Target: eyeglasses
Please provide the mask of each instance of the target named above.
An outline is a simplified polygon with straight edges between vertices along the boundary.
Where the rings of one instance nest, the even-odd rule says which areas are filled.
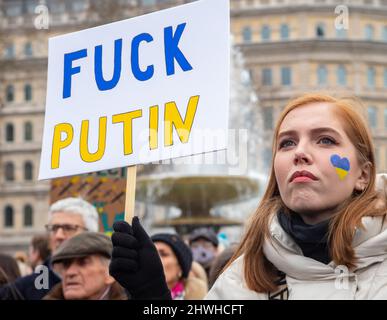
[[[88,229],[81,226],[72,224],[48,224],[44,226],[48,232],[56,233],[59,229],[63,229],[63,233],[68,234],[75,233],[79,229],[83,229],[85,232]]]

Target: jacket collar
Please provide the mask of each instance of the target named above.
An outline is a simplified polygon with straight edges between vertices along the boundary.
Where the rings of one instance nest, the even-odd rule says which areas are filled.
[[[264,251],[265,255],[279,270],[296,279],[313,280],[333,279],[337,278],[337,273],[335,273],[336,265],[332,261],[327,265],[313,259],[303,256],[302,251],[292,238],[282,228],[278,221],[277,215],[273,214],[270,226],[270,238],[265,240],[264,247]],[[384,260],[387,258],[387,221],[382,217],[365,217],[361,220],[365,228],[364,230],[360,228],[356,229],[353,244],[357,258],[357,266],[354,271]]]

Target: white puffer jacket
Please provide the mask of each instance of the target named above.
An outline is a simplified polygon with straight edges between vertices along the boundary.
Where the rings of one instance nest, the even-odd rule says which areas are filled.
[[[289,235],[283,230],[278,221],[275,214],[270,226],[271,241],[266,241],[264,247],[265,256],[281,271],[285,273],[289,300],[302,299],[319,299],[323,300],[332,299],[348,300],[373,299],[387,299],[387,220],[382,217],[364,217],[362,220],[365,230],[357,228],[353,242],[353,246],[358,259],[356,269],[350,272],[343,266],[337,267],[332,261],[327,265],[313,259],[303,256],[302,251]],[[247,288],[243,276],[243,256],[241,256],[219,277],[207,295],[204,299],[229,299],[248,300],[255,299],[264,300],[268,299],[268,293],[258,293]]]

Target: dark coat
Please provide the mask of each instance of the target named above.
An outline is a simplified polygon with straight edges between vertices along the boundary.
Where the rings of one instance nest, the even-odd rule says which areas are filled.
[[[57,284],[61,281],[60,279],[52,270],[49,263],[49,258],[44,264],[48,269],[48,289],[40,288],[42,289],[37,289],[35,285],[35,280],[43,273],[33,273],[29,275],[22,277],[18,278],[15,282],[0,287],[0,300],[40,300]]]

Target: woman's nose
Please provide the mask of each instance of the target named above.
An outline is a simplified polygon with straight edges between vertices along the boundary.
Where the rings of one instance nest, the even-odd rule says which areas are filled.
[[[312,161],[312,157],[310,151],[311,151],[311,147],[310,142],[305,139],[300,139],[300,141],[299,142],[294,150],[294,161],[293,161],[295,165],[306,164],[310,164]]]
[[[296,152],[295,155],[294,160],[294,164],[298,165],[301,164],[309,164],[310,162],[310,158],[305,154],[307,153],[301,152]]]

